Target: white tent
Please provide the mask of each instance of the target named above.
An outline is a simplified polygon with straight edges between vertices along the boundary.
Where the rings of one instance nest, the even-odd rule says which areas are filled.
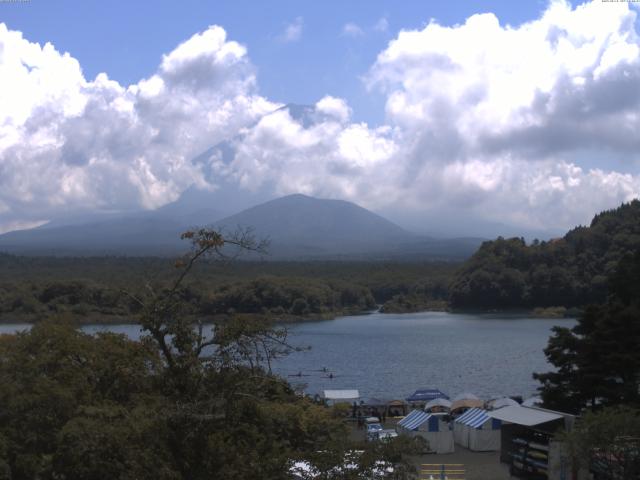
[[[519,406],[518,402],[508,397],[497,398],[492,400],[488,402],[488,409],[494,410],[508,406]]]
[[[495,451],[500,449],[501,427],[501,422],[488,416],[486,411],[478,408],[473,408],[454,420],[454,435],[455,443],[474,451]]]
[[[452,403],[450,400],[443,398],[436,398],[434,399],[429,401],[425,406],[424,410],[427,411],[431,410],[435,407],[440,407],[444,408],[448,410],[451,408]]]
[[[420,410],[414,410],[398,423],[396,428],[399,434],[409,435],[413,437],[419,436],[425,439],[429,445],[429,451],[439,454],[454,452],[454,442],[453,433],[448,422],[444,421],[443,416],[441,415],[430,414]]]
[[[323,396],[328,405],[331,406],[340,403],[347,403],[351,404],[354,402],[358,402],[360,398],[359,391],[355,389],[351,389],[349,390],[324,390]]]
[[[479,400],[479,397],[474,394],[468,392],[464,392],[455,396],[452,400],[454,402],[461,400],[470,400],[468,399],[475,400]]]

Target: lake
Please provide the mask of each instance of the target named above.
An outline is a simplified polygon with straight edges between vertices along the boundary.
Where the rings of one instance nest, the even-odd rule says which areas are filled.
[[[526,397],[535,394],[538,383],[532,379],[532,372],[544,372],[550,369],[543,352],[554,325],[571,327],[576,320],[528,318],[519,316],[456,314],[440,312],[425,312],[413,314],[379,314],[343,317],[327,321],[290,325],[290,341],[296,345],[310,345],[312,350],[293,354],[278,362],[277,371],[294,383],[308,383],[307,391],[313,393],[326,389],[357,388],[363,397],[405,398],[419,388],[437,388],[452,396],[462,392],[471,392],[486,399],[502,395],[522,395]],[[327,378],[327,374],[316,371],[323,368],[332,372],[335,378]],[[308,377],[288,377],[301,372]]]
[[[405,398],[418,388],[437,388],[452,396],[462,392],[471,392],[485,399],[503,395],[520,395],[527,397],[534,394],[538,385],[532,378],[532,372],[544,372],[550,369],[543,352],[553,325],[572,327],[576,322],[571,319],[545,319],[506,315],[455,314],[440,312],[424,312],[412,314],[374,314],[342,317],[336,319],[287,325],[290,343],[296,346],[310,346],[311,350],[294,353],[276,363],[273,369],[294,384],[305,384],[307,393],[318,393],[325,389],[356,388],[363,397]],[[141,330],[135,325],[96,325],[83,328],[89,332],[112,330],[137,339]],[[0,325],[0,332],[11,332],[29,325]],[[327,369],[335,378],[330,378],[322,369]],[[302,377],[292,376],[302,372]]]

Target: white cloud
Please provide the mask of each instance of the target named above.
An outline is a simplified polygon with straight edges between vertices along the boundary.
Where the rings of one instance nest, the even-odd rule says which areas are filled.
[[[386,17],[381,17],[376,23],[374,26],[374,30],[378,32],[386,32],[390,26]]]
[[[360,26],[355,23],[351,22],[347,22],[343,27],[342,30],[342,34],[346,36],[355,37],[360,37],[364,35],[364,31],[363,30]]]
[[[305,127],[285,109],[263,117],[237,144],[237,152],[231,167],[243,187],[254,190],[267,187],[279,194],[299,192],[316,195],[351,199],[372,204],[378,202],[386,190],[395,188],[393,182],[380,182],[380,175],[392,175],[387,163],[397,150],[388,128],[370,129],[364,124],[345,124],[343,115],[328,115]],[[341,99],[325,98],[318,103],[323,111],[340,112],[336,107],[341,104]]]
[[[343,99],[330,96],[325,96],[315,104],[315,110],[322,114],[331,116],[343,122],[347,122],[351,115],[351,109],[345,100]]]
[[[304,21],[303,22],[303,17],[297,17],[294,21],[286,26],[284,32],[278,37],[280,41],[287,43],[296,42],[302,37]]]
[[[224,29],[215,26],[195,35],[164,57],[156,73],[134,85],[124,87],[100,73],[92,82],[84,78],[79,63],[67,53],[61,54],[50,43],[43,46],[28,41],[20,34],[0,24],[0,191],[0,203],[11,207],[0,213],[0,225],[20,225],[55,217],[69,211],[124,210],[137,207],[152,208],[173,200],[191,184],[206,185],[201,165],[192,164],[191,159],[212,145],[232,137],[265,113],[278,106],[255,94],[255,78],[244,47],[227,39]]]
[[[597,1],[574,8],[562,1],[552,1],[540,19],[515,27],[501,25],[493,14],[474,15],[460,26],[448,27],[432,22],[420,30],[402,31],[379,56],[368,77],[369,87],[381,89],[387,96],[386,110],[389,122],[402,130],[400,157],[405,166],[405,187],[417,199],[420,191],[430,191],[420,197],[428,205],[457,202],[472,210],[482,205],[481,215],[502,221],[508,219],[523,225],[535,223],[566,227],[616,203],[639,195],[639,178],[607,171],[607,165],[589,170],[571,164],[585,152],[601,152],[630,166],[638,164],[640,145],[640,88],[640,44],[635,28],[636,13],[625,4],[602,3]],[[577,168],[572,178],[565,172]]]

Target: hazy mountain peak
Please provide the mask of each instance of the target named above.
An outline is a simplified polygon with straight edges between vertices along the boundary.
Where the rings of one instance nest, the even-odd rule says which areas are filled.
[[[268,238],[271,242],[269,253],[272,259],[383,258],[457,258],[470,255],[480,242],[475,240],[456,240],[438,241],[410,233],[381,216],[349,201],[334,199],[322,199],[297,193],[264,202],[213,223],[214,227],[230,232],[240,227],[251,227],[258,238]],[[80,224],[12,233],[0,236],[0,252],[64,255],[79,255],[122,254],[139,255],[178,254],[187,247],[179,239],[180,232],[195,225],[211,224],[216,214],[213,208],[220,202],[214,202],[217,193],[189,190],[181,199],[158,210],[105,221],[93,221]]]

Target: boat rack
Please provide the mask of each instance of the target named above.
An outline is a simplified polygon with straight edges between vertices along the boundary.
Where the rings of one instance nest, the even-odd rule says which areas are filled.
[[[547,480],[548,476],[549,436],[540,432],[530,431],[527,436],[522,434],[511,439],[511,444],[509,454],[510,460],[510,471],[511,475],[532,480]]]

